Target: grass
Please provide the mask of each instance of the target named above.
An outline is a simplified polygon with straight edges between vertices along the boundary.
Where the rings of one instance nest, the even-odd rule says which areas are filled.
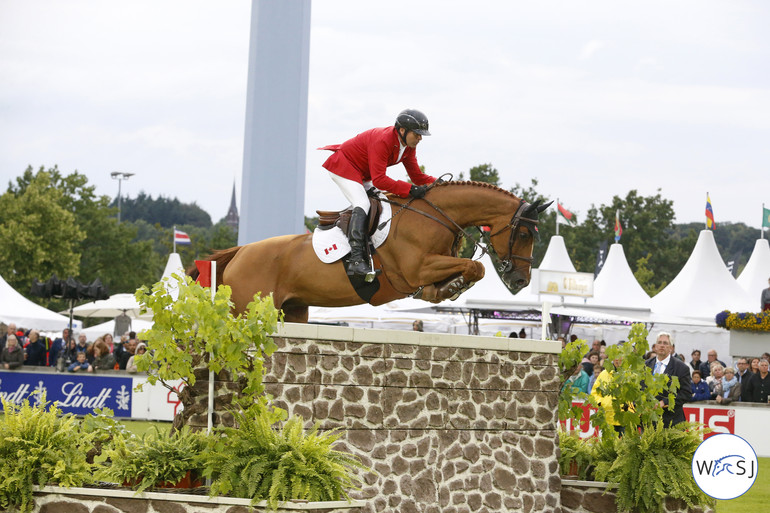
[[[759,466],[755,482],[749,491],[743,495],[735,499],[718,501],[716,509],[717,513],[744,513],[752,511],[765,511],[770,501],[770,458],[758,458],[759,462]]]

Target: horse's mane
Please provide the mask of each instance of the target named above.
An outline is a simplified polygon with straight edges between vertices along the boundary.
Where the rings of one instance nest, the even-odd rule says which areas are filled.
[[[509,196],[518,200],[521,199],[511,192],[494,185],[486,182],[476,181],[445,181],[440,183],[434,183],[434,187],[453,186],[468,186],[485,188],[490,189],[504,193]]]

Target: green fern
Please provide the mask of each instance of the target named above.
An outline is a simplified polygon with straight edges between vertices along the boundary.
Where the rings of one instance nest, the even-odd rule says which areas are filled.
[[[193,432],[188,429],[172,432],[170,430],[162,431],[153,425],[154,430],[146,433],[140,438],[130,434],[117,434],[108,445],[104,453],[110,462],[108,466],[100,468],[95,475],[97,479],[121,484],[127,483],[139,492],[162,483],[177,483],[189,472],[198,476],[203,472],[206,435],[199,432]]]
[[[34,486],[53,484],[65,487],[81,486],[92,481],[92,467],[86,461],[86,455],[91,445],[92,435],[81,430],[78,420],[72,414],[64,415],[55,403],[47,408],[46,394],[41,394],[37,405],[31,406],[28,398],[20,406],[2,399],[4,414],[0,420],[0,476],[0,509],[5,510],[17,508],[24,512],[31,511],[34,506],[32,491]]]
[[[647,426],[642,433],[630,432],[615,441],[616,455],[614,461],[606,460],[596,463],[595,476],[597,480],[610,482],[617,485],[616,500],[619,511],[638,511],[638,513],[655,513],[663,511],[664,502],[666,497],[683,500],[689,507],[715,506],[715,501],[703,493],[692,478],[691,467],[692,456],[700,443],[704,429],[702,425],[693,423],[681,423],[669,428],[664,428],[660,422],[654,426]]]
[[[317,425],[307,432],[304,431],[302,418],[296,416],[290,419],[279,429],[273,427],[278,419],[274,413],[260,407],[247,412],[234,412],[238,428],[222,428],[220,437],[212,439],[208,454],[208,467],[206,473],[213,478],[210,494],[226,494],[250,498],[253,504],[266,499],[268,509],[276,510],[281,502],[293,499],[313,501],[329,501],[349,499],[347,490],[360,488],[360,480],[352,473],[353,469],[366,469],[353,455],[331,448],[341,435],[338,431],[319,432]]]

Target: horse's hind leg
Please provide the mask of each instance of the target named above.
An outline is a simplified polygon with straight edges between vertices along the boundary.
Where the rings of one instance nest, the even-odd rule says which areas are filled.
[[[284,322],[307,323],[309,315],[307,306],[283,306],[282,310],[284,314]]]

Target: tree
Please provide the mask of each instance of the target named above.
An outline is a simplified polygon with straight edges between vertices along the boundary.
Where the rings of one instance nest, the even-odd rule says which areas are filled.
[[[109,207],[110,200],[108,196],[97,196],[93,185],[88,185],[88,178],[76,171],[65,176],[55,166],[47,170],[42,166],[35,174],[31,166],[8,188],[9,193],[18,196],[25,195],[38,184],[45,183],[47,187],[58,192],[55,196],[48,199],[47,203],[55,204],[70,215],[56,219],[55,231],[67,231],[73,226],[85,235],[77,239],[74,245],[68,246],[68,254],[78,259],[78,266],[66,272],[60,272],[61,276],[71,275],[83,282],[90,282],[98,277],[111,293],[132,292],[141,284],[156,282],[165,263],[151,254],[151,241],[136,241],[137,230],[129,223],[117,224],[116,209]],[[50,276],[49,272],[35,277],[43,280]],[[21,286],[19,291],[29,287],[29,281]]]
[[[121,220],[130,221],[143,220],[151,224],[157,223],[164,228],[170,228],[174,226],[191,225],[204,228],[212,227],[211,217],[195,203],[185,204],[174,198],[173,199],[160,196],[156,199],[141,191],[136,198],[122,198]]]
[[[486,164],[482,164],[474,167],[469,170],[469,180],[489,183],[500,187],[500,180],[498,172],[492,165],[490,162]],[[463,180],[463,173],[459,173],[458,180]]]
[[[11,286],[25,294],[29,291],[33,278],[46,279],[53,273],[63,276],[78,274],[80,259],[79,246],[86,236],[85,231],[80,229],[72,210],[65,207],[65,194],[56,185],[54,174],[42,170],[34,176],[28,168],[29,175],[24,187],[14,187],[10,184],[7,192],[0,197],[0,233],[3,243],[0,247],[0,273]]]

